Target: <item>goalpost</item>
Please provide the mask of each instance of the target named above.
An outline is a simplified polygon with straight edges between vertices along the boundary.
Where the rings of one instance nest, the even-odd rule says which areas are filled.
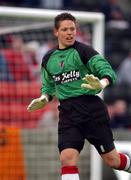
[[[104,44],[104,16],[102,13],[84,12],[72,11],[68,11],[71,13],[81,22],[85,22],[93,24],[93,43],[92,41],[93,46],[99,53],[103,54]],[[0,16],[9,17],[14,17],[19,18],[17,17],[36,19],[51,20],[58,14],[62,12],[62,10],[57,10],[39,9],[21,8],[5,7],[1,6],[3,7],[0,7]]]
[[[0,9],[0,24],[2,24],[0,31],[0,37],[4,36],[8,34],[21,34],[21,36],[27,41],[25,42],[29,42],[29,35],[32,41],[36,40],[36,39],[41,41],[42,38],[49,39],[53,38],[51,37],[53,36],[49,35],[49,31],[51,32],[53,30],[47,30],[52,28],[52,21],[55,16],[60,13],[65,12],[65,10],[56,10],[28,8],[8,7],[1,6]],[[82,29],[84,25],[84,31],[86,31],[86,25],[89,24],[89,30],[91,24],[91,28],[92,46],[101,54],[105,53],[104,52],[104,15],[101,13],[91,12],[69,11],[67,12],[69,12],[76,17],[76,18],[82,26]],[[96,150],[95,150],[91,146],[91,154],[90,158],[91,163],[90,174],[90,180],[102,180],[101,169],[101,161],[97,154]],[[35,31],[39,31],[39,29],[44,33],[40,36],[41,35],[36,35],[37,37],[30,35],[30,32],[34,30]]]

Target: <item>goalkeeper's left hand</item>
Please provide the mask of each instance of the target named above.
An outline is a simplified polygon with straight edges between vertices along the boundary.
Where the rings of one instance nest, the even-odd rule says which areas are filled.
[[[105,88],[105,87],[109,85],[109,83],[108,79],[104,78],[100,80],[99,78],[94,76],[93,74],[89,75],[88,74],[82,79],[86,82],[84,83],[82,83],[81,86],[83,88],[93,90],[101,90]]]

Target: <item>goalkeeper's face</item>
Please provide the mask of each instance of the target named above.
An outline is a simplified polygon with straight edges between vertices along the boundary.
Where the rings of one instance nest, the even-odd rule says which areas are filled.
[[[73,21],[69,20],[63,20],[65,21],[61,21],[59,25],[59,28],[57,29],[55,29],[55,35],[58,39],[59,48],[62,49],[66,48],[74,44],[76,37],[76,25]]]

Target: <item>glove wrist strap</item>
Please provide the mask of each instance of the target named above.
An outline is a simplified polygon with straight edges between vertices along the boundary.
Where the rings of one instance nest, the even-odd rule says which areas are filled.
[[[46,95],[42,95],[40,98],[42,101],[45,100],[48,102],[49,101],[47,96]]]
[[[102,86],[103,90],[107,85],[108,87],[109,83],[108,79],[104,78],[106,79],[101,79],[100,82]]]

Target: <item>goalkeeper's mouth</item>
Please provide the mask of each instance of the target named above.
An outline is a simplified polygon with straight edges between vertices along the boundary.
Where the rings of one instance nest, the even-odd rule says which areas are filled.
[[[75,41],[73,37],[67,37],[66,40],[66,42],[70,43],[74,43],[74,41]]]

